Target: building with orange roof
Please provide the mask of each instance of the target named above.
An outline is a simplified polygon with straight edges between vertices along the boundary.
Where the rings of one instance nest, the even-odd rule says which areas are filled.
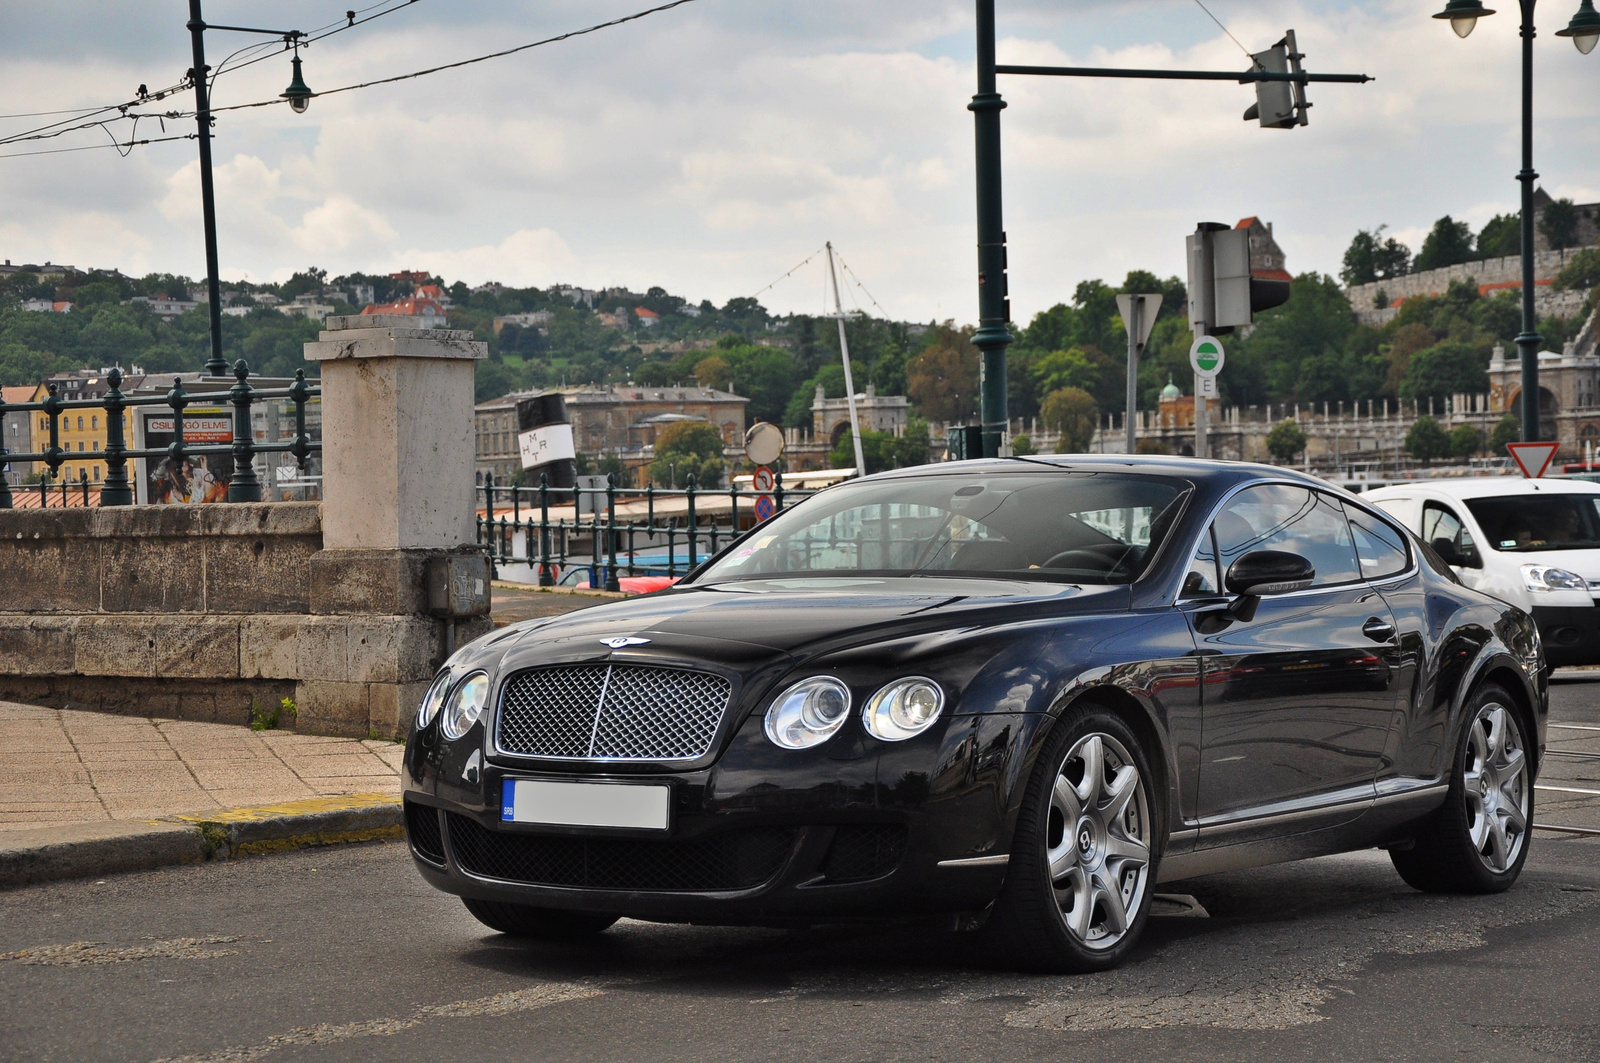
[[[389,303],[368,305],[361,312],[362,316],[379,315],[390,315],[413,316],[422,318],[424,327],[444,327],[447,322],[445,308],[436,300],[414,296]]]
[[[660,316],[659,314],[644,307],[638,307],[634,309],[634,314],[642,325],[652,327],[659,324]]]
[[[1286,255],[1275,240],[1272,223],[1262,221],[1255,215],[1240,220],[1234,228],[1249,231],[1249,241],[1251,274],[1257,278],[1287,281],[1293,280],[1286,268]]]

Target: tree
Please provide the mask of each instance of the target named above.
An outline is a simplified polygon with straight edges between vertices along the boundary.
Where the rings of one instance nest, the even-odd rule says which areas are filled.
[[[907,392],[925,418],[949,423],[963,421],[974,415],[977,403],[979,354],[970,341],[970,330],[957,330],[948,326],[940,326],[936,340],[906,364]]]
[[[668,425],[657,434],[654,459],[649,468],[648,474],[652,482],[685,485],[689,476],[694,475],[697,487],[715,487],[720,483],[725,467],[722,436],[714,426],[702,421],[682,421]]]
[[[1483,449],[1483,435],[1478,429],[1470,425],[1463,424],[1458,426],[1448,434],[1448,448],[1451,456],[1462,459],[1468,459],[1478,454]]]
[[[731,381],[731,368],[727,360],[717,355],[713,355],[700,360],[696,365],[694,371],[695,380],[701,387],[726,389]]]
[[[1061,433],[1056,453],[1081,453],[1088,449],[1099,420],[1099,411],[1092,396],[1081,388],[1067,387],[1052,392],[1046,396],[1041,404],[1041,418],[1046,426]]]
[[[1545,236],[1550,248],[1559,250],[1579,244],[1579,211],[1571,198],[1552,200],[1539,212],[1537,223],[1540,233]]]
[[[1462,393],[1476,394],[1488,391],[1487,367],[1489,359],[1488,352],[1477,346],[1459,340],[1448,340],[1418,352],[1412,357],[1405,380],[1400,389],[1401,397],[1410,400],[1433,398],[1443,399],[1451,395]]]
[[[1411,254],[1410,249],[1393,237],[1383,238],[1386,225],[1379,225],[1374,231],[1359,230],[1344,254],[1340,276],[1347,286],[1369,283],[1403,274],[1408,270]]]
[[[1306,447],[1307,435],[1294,419],[1284,419],[1270,431],[1266,441],[1267,447],[1277,464],[1288,465]]]
[[[1518,442],[1521,437],[1521,424],[1517,417],[1510,413],[1506,413],[1496,425],[1492,433],[1490,441],[1490,451],[1496,455],[1507,453],[1505,448],[1508,443]]]
[[[1435,419],[1426,415],[1418,418],[1406,435],[1405,446],[1408,453],[1415,459],[1426,463],[1447,455],[1450,451],[1450,439]]]
[[[1472,232],[1468,223],[1455,221],[1451,216],[1445,215],[1434,224],[1413,264],[1413,270],[1419,272],[1471,261],[1474,257]]]
[[[1521,244],[1520,233],[1520,216],[1512,214],[1502,215],[1497,214],[1486,224],[1477,237],[1477,248],[1478,256],[1483,259],[1515,256],[1520,255]]]
[[[1036,453],[1031,438],[1025,434],[1020,434],[1012,439],[1013,456],[1022,457],[1031,456]]]
[[[1553,283],[1555,288],[1574,290],[1586,290],[1600,285],[1600,248],[1588,248],[1575,253]]]

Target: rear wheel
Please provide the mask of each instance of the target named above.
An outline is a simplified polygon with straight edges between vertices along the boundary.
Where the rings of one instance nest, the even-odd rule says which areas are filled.
[[[618,920],[618,916],[599,913],[578,912],[541,908],[511,903],[488,901],[462,897],[463,904],[472,915],[491,929],[513,936],[552,941],[575,941],[594,936],[606,930]]]
[[[1148,760],[1137,737],[1120,717],[1098,706],[1087,706],[1058,721],[1035,768],[1020,813],[1006,880],[987,928],[1006,958],[1032,970],[1079,972],[1103,970],[1117,965],[1133,948],[1147,920],[1153,879],[1155,826]]]
[[[1425,824],[1410,850],[1391,850],[1391,859],[1404,881],[1425,892],[1486,893],[1502,892],[1515,882],[1527,857],[1533,811],[1533,788],[1526,733],[1513,699],[1499,686],[1486,685],[1476,692],[1465,713],[1467,723],[1458,742],[1446,802]]]

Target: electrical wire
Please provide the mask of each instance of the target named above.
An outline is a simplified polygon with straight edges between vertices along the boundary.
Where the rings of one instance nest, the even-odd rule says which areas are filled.
[[[138,140],[131,140],[125,143],[119,142],[42,150],[0,154],[0,158],[9,158],[40,155],[45,155],[112,148],[117,149],[125,158],[133,147],[172,141],[198,139],[198,133],[188,134]]]
[[[1201,0],[1194,0],[1197,4],[1238,47],[1249,57],[1253,60],[1254,56],[1249,51],[1206,6]]]
[[[841,266],[853,282],[876,308],[885,319],[890,318],[887,312],[865,287],[858,277],[845,261],[836,247],[835,254],[839,261]]]
[[[779,283],[788,278],[796,271],[800,269],[825,250],[825,248],[818,248],[799,263],[767,285],[755,292],[750,298],[755,299],[765,292],[773,288]]]
[[[534,48],[597,32],[682,6],[695,0],[671,0],[666,3],[638,12],[562,34],[476,57],[408,73],[312,93],[312,99],[401,81],[459,68],[515,54]],[[214,113],[278,105],[288,102],[280,97],[256,102],[209,109]],[[180,117],[192,117],[194,112],[188,112]]]

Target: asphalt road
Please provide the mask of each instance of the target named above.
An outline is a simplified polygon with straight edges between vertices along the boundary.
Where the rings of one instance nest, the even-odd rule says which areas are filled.
[[[1381,853],[1369,852],[1201,879],[1171,888],[1198,896],[1210,917],[1154,919],[1139,954],[1119,971],[1076,979],[1014,975],[972,951],[972,937],[920,927],[791,931],[678,927],[625,922],[586,946],[523,946],[483,929],[452,899],[423,886],[398,843],[297,853],[0,893],[0,1060],[228,1061],[279,1060],[920,1060],[924,1059],[1441,1060],[1600,1061],[1600,839],[1537,834],[1525,876],[1511,893],[1491,898],[1432,898],[1407,889]],[[1600,675],[1555,686],[1556,720],[1600,728]],[[1569,757],[1558,785],[1599,788],[1596,769]],[[1551,734],[1571,748],[1600,739],[1576,729]],[[1569,821],[1586,819],[1585,798],[1567,794]]]

